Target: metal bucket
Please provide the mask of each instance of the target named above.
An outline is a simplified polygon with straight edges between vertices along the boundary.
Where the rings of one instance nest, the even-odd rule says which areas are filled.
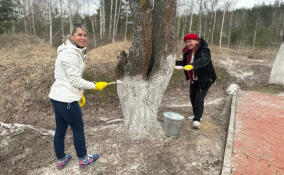
[[[184,118],[185,117],[180,114],[173,112],[164,112],[163,114],[164,118],[163,125],[164,132],[166,136],[179,136],[179,132],[184,119]]]

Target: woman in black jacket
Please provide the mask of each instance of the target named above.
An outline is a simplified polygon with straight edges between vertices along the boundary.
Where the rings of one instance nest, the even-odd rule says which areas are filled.
[[[210,51],[206,42],[206,41],[198,37],[198,34],[190,33],[184,36],[185,46],[183,50],[183,61],[177,61],[176,64],[178,66],[183,66],[185,71],[186,80],[190,80],[190,98],[193,110],[193,116],[194,114],[193,123],[193,128],[198,129],[200,128],[200,121],[202,117],[204,106],[204,99],[207,93],[207,92],[211,85],[216,79],[216,74],[211,60],[211,56]]]

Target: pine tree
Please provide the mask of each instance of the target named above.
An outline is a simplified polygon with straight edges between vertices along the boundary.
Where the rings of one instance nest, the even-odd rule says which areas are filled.
[[[0,34],[8,31],[8,29],[12,27],[12,24],[13,22],[16,18],[16,11],[14,10],[16,6],[15,2],[14,2],[11,0],[3,0],[1,1],[0,2]]]

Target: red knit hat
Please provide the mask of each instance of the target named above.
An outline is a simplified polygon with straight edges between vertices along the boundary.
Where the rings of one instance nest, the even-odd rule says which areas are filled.
[[[185,43],[186,40],[199,40],[199,38],[197,34],[193,33],[188,33],[190,34],[185,35],[183,39]]]

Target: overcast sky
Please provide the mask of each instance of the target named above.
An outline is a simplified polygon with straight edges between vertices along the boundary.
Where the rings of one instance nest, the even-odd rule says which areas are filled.
[[[264,2],[266,4],[272,4],[276,1],[274,0],[238,0],[236,4],[236,8],[252,8],[254,6],[258,4],[262,4]]]

